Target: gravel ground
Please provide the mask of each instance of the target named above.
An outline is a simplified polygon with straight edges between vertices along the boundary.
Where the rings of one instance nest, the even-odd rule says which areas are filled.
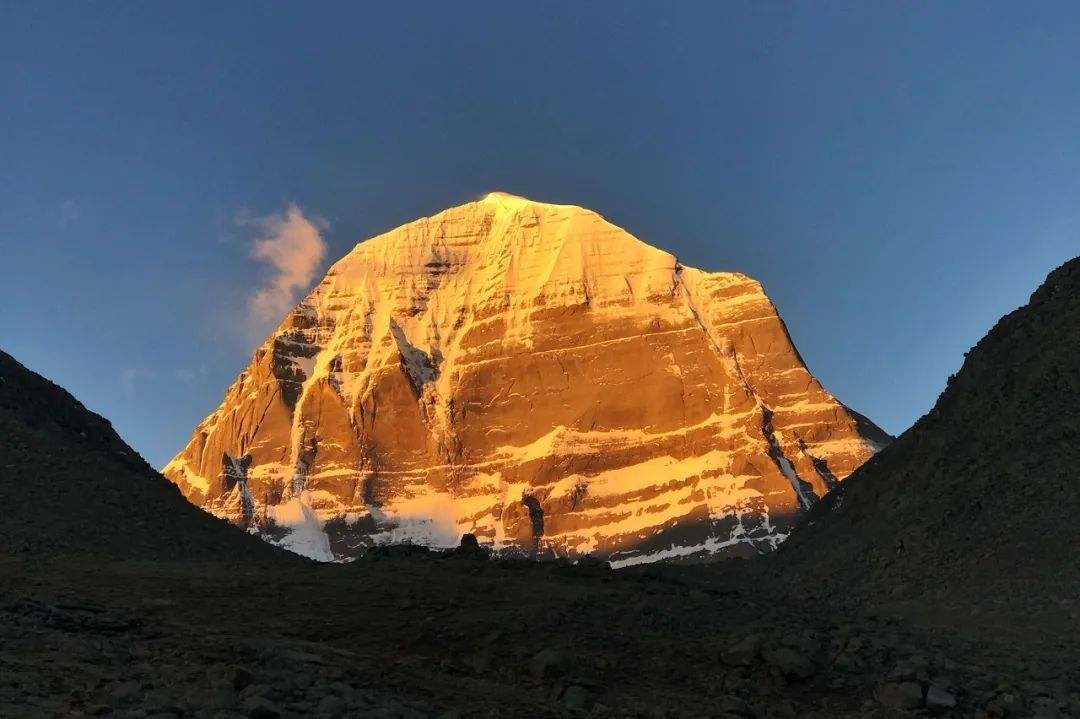
[[[164,563],[9,560],[0,564],[0,716],[232,717],[316,716],[427,717],[617,716],[664,717],[1019,716],[1080,716],[1076,632],[1050,636],[1013,632],[992,623],[952,625],[932,612],[893,605],[840,611],[821,601],[748,582],[742,571],[658,570],[615,572],[596,567],[492,561],[478,557],[390,551],[349,565],[290,567],[186,562]]]

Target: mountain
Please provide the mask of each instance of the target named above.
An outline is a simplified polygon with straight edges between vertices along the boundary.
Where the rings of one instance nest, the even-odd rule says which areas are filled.
[[[434,546],[455,545],[465,531],[491,546],[565,555],[592,553],[620,564],[727,553],[752,554],[777,547],[794,518],[888,442],[889,436],[835,399],[810,375],[761,284],[739,273],[708,273],[684,266],[668,252],[649,246],[590,210],[496,193],[403,226],[355,246],[264,342],[214,411],[196,427],[188,445],[162,470],[192,502],[220,516],[258,528],[265,536],[291,549],[321,559],[355,554],[374,543],[411,542]]]
[[[116,434],[109,422],[88,410],[63,389],[22,366],[14,358],[0,350],[0,505],[5,511],[0,526],[0,555],[25,555],[39,558],[60,554],[113,559],[182,559],[195,553],[208,559],[233,560],[281,559],[283,553],[190,505],[172,484],[155,471]]]
[[[972,350],[928,414],[816,505],[775,559],[777,571],[794,582],[796,574],[812,575],[823,591],[859,598],[876,593],[928,601],[934,597],[958,597],[968,613],[976,606],[1020,606],[1029,618],[1054,606],[1071,609],[1075,628],[1076,587],[1080,585],[1080,523],[1076,520],[1080,509],[1080,257],[1054,270],[1025,306],[1002,318]]]

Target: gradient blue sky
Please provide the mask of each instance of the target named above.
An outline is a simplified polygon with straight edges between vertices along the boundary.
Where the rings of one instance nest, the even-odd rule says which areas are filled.
[[[1023,303],[1049,270],[1080,252],[1080,5],[1076,3],[547,3],[212,3],[0,3],[0,347],[76,394],[158,467],[185,444],[194,425],[214,408],[268,326],[248,326],[246,301],[266,274],[248,255],[254,229],[236,218],[281,213],[291,201],[328,222],[326,266],[365,237],[495,189],[592,207],[644,240],[672,251],[692,267],[747,272],[764,282],[812,371],[841,399],[896,434],[929,408],[968,349],[1006,312]]]

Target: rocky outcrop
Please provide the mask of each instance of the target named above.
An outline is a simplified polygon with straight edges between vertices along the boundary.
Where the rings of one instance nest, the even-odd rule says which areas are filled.
[[[614,564],[768,550],[783,540],[794,517],[888,442],[888,436],[835,399],[808,372],[760,283],[738,273],[709,273],[683,266],[673,255],[643,243],[589,210],[494,193],[474,202],[421,219],[355,246],[259,347],[218,408],[197,427],[189,444],[162,470],[190,500],[216,514],[261,527],[286,546],[322,526],[334,555],[353,554],[372,544],[408,541],[435,546],[455,546],[466,531],[496,548],[608,557]]]

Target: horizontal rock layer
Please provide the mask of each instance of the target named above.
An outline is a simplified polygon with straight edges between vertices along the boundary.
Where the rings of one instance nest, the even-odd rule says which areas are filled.
[[[216,514],[253,525],[285,546],[321,558],[348,556],[374,543],[408,541],[436,546],[452,545],[467,531],[497,548],[602,556],[621,564],[669,558],[772,549],[783,539],[795,515],[868,458],[889,437],[826,392],[803,364],[771,302],[756,281],[737,273],[703,273],[638,240],[589,210],[493,193],[480,200],[421,219],[355,246],[264,342],[218,406],[196,429],[190,442],[163,470],[191,501]]]

